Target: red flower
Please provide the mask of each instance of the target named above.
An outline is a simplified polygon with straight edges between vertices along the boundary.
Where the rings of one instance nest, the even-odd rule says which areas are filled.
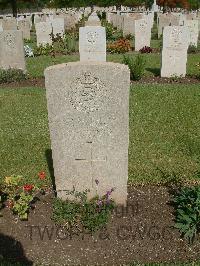
[[[46,176],[46,174],[43,170],[42,172],[39,172],[38,175],[41,180],[44,180]]]
[[[33,190],[34,186],[30,184],[26,184],[28,185],[24,185],[23,188],[24,191],[29,192]]]

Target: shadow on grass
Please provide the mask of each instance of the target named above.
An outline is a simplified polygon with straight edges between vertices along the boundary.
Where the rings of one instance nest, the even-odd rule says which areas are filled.
[[[146,71],[148,71],[154,74],[154,76],[157,76],[155,77],[160,76],[160,68],[146,68]]]
[[[55,180],[54,171],[53,164],[52,151],[51,149],[47,149],[45,152],[45,154],[49,170],[52,183],[53,189],[55,192],[56,190]]]
[[[5,265],[3,266],[10,265],[17,265],[21,266],[22,265],[24,266],[33,265],[33,262],[29,260],[25,257],[24,250],[21,243],[13,238],[4,234],[0,233],[0,265]]]

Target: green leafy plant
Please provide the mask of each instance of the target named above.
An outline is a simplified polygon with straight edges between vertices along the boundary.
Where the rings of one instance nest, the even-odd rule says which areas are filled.
[[[34,54],[35,56],[48,55],[54,55],[54,50],[52,45],[47,44],[45,45],[39,45],[37,48],[36,46],[34,50]]]
[[[118,30],[113,27],[113,25],[105,20],[102,21],[102,26],[105,27],[106,31],[106,39],[108,42],[115,41],[116,41],[123,38],[123,32]]]
[[[2,69],[0,69],[0,84],[3,83],[8,83],[17,81],[21,81],[27,79],[27,74],[24,73],[23,70],[11,68],[10,68],[6,70]]]
[[[197,65],[196,63],[197,71],[197,73],[196,78],[199,79],[200,79],[200,61]]]
[[[188,50],[188,52],[189,54],[194,53],[198,53],[198,48],[194,45],[189,45]]]
[[[181,233],[190,243],[193,242],[196,236],[200,231],[200,189],[199,185],[194,187],[190,187],[182,188],[179,193],[175,197],[173,201],[175,205],[176,212],[175,227],[178,228]]]
[[[59,34],[56,35],[50,34],[52,42],[52,45],[47,44],[44,46],[40,45],[40,46],[35,48],[34,53],[35,56],[45,55],[49,55],[53,57],[54,57],[57,55],[62,54],[64,55],[73,53],[78,51],[78,33],[73,31],[65,34],[63,37]]]
[[[78,46],[78,37],[79,39],[78,33],[74,33],[76,32],[72,33],[69,33],[65,35],[64,40],[64,44],[66,48],[67,53],[70,54],[76,52],[78,52],[79,47]]]
[[[55,223],[64,225],[68,228],[78,228],[81,230],[85,230],[89,232],[93,232],[98,230],[106,225],[110,217],[112,211],[115,205],[110,197],[113,190],[108,191],[105,195],[101,197],[97,196],[88,201],[88,194],[89,190],[82,192],[78,192],[74,190],[72,191],[67,191],[67,196],[72,196],[75,200],[73,201],[69,200],[63,201],[59,199],[55,199],[53,206],[53,214],[52,218],[55,222]]]
[[[27,220],[28,218],[28,212],[30,208],[30,203],[33,201],[34,197],[32,194],[32,192],[24,192],[26,191],[19,193],[19,199],[15,200],[14,200],[12,209],[14,213],[18,215],[21,220]]]
[[[145,68],[146,62],[144,56],[138,54],[135,59],[127,55],[124,55],[123,58],[123,63],[127,65],[129,65],[128,66],[130,70],[131,80],[140,80],[144,75]]]
[[[40,192],[42,192],[36,185],[30,184],[26,184],[25,182],[26,180],[21,176],[13,175],[9,177],[5,177],[2,183],[1,182],[0,195],[0,203],[1,205],[5,204],[5,206],[12,210],[13,213],[17,215],[22,220],[27,220],[29,211],[32,206],[32,202],[36,199],[36,195]],[[40,180],[43,180],[45,177],[45,173],[41,171],[38,175]]]
[[[170,77],[170,80],[173,82],[179,82],[182,77],[182,75],[180,76],[174,75]]]

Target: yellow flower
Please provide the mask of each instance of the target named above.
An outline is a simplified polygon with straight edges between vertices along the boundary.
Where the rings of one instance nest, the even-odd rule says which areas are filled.
[[[5,182],[6,184],[10,184],[12,180],[12,177],[5,177]]]

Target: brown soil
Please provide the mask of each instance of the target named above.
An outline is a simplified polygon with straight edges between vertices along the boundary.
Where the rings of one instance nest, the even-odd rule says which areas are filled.
[[[200,80],[196,78],[192,77],[188,77],[176,79],[169,78],[153,77],[143,77],[141,80],[137,81],[133,81],[130,83],[134,84],[138,84],[136,83],[143,84],[200,84]],[[6,88],[12,88],[31,87],[40,87],[44,88],[45,86],[45,82],[44,78],[38,78],[34,79],[29,79],[22,81],[18,82],[6,83],[0,84],[0,89],[1,87]]]
[[[180,238],[179,232],[173,228],[174,222],[173,207],[169,204],[171,199],[171,195],[166,187],[148,186],[150,187],[129,187],[128,206],[123,215],[119,207],[113,216],[106,230],[102,230],[92,236],[84,233],[71,234],[62,228],[57,229],[51,219],[53,193],[42,196],[35,209],[30,212],[29,221],[25,222],[20,221],[12,216],[9,209],[2,209],[3,217],[0,218],[0,235],[1,239],[0,244],[0,255],[11,261],[15,260],[20,261],[32,263],[45,263],[45,265],[125,265],[133,261],[140,262],[175,262],[173,261],[185,262],[191,260],[196,260],[200,258],[200,243],[197,239],[194,244],[190,245],[184,240]],[[44,231],[46,225],[46,233],[42,235]],[[47,234],[47,228],[49,232],[49,238]]]
[[[143,84],[200,84],[200,80],[196,78],[192,77],[178,78],[163,78],[156,76],[158,77],[144,77],[140,80],[138,81],[132,81],[132,84],[138,83]]]
[[[44,88],[45,86],[45,79],[43,78],[36,78],[34,79],[27,79],[22,81],[16,82],[6,83],[0,84],[0,87],[7,88],[13,88],[30,87],[40,87]]]

